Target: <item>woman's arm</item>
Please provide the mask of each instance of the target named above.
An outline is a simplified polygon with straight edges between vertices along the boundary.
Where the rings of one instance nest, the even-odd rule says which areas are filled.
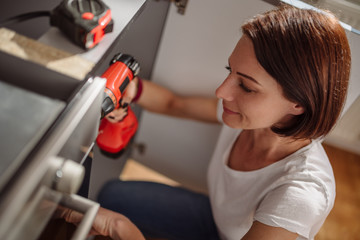
[[[250,229],[247,233],[242,239],[243,240],[295,240],[298,236],[298,234],[289,231],[283,228],[278,227],[274,227],[255,221]]]
[[[152,82],[146,80],[142,80],[143,90],[141,95],[137,102],[141,106],[145,109],[152,112],[159,113],[182,118],[186,118],[203,121],[205,122],[218,123],[216,114],[217,108],[217,104],[218,100],[214,97],[215,98],[195,97],[186,97],[177,95],[165,88]]]
[[[217,116],[217,104],[218,100],[216,98],[196,97],[186,97],[177,95],[166,88],[152,82],[146,80],[142,80],[142,89],[140,97],[136,102],[145,109],[152,112],[173,116],[182,118],[186,118],[211,123],[218,123]],[[122,99],[122,102],[129,103],[135,96],[138,89],[136,87],[138,79],[134,79],[134,81],[130,82]],[[125,113],[123,109],[119,108],[118,110],[115,110],[108,115],[110,121],[116,122],[120,120],[124,117]]]

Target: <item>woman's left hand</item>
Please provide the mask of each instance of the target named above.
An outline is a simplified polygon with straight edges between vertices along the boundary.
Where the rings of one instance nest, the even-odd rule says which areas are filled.
[[[92,226],[89,235],[97,235],[108,236],[115,240],[146,240],[140,231],[128,218],[123,215],[104,208],[100,207]],[[56,212],[56,217],[63,218],[66,222],[72,223],[76,225],[80,223],[84,215],[80,213],[67,208],[63,208],[59,207]]]

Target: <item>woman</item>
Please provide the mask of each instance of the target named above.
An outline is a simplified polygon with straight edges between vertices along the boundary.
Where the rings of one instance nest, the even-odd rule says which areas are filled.
[[[242,26],[243,35],[228,60],[229,75],[216,91],[216,97],[221,100],[177,96],[168,90],[147,81],[142,81],[142,92],[136,103],[150,111],[210,122],[223,122],[224,126],[208,170],[209,197],[183,189],[166,186],[157,183],[112,181],[105,186],[99,196],[99,201],[103,207],[125,215],[147,236],[172,239],[313,239],[333,207],[335,196],[335,182],[331,166],[320,141],[333,127],[340,114],[346,95],[350,69],[350,51],[345,32],[332,14],[286,7],[280,7],[269,12],[256,16]],[[109,116],[118,120],[121,113],[115,111]]]

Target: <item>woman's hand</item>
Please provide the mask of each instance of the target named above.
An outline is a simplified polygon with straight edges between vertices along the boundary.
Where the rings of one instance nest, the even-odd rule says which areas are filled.
[[[128,85],[125,92],[121,99],[121,106],[117,109],[114,110],[105,117],[111,122],[115,123],[123,119],[127,114],[127,107],[132,101],[136,95],[138,90],[137,86],[138,84],[138,79],[136,76]]]
[[[128,218],[123,215],[104,208],[100,207],[92,226],[89,235],[98,235],[107,236],[115,240],[146,240],[140,231]],[[59,218],[63,218],[67,222],[72,223],[76,225],[80,223],[84,215],[80,213],[67,208],[59,207],[56,212],[55,216]]]
[[[125,103],[130,104],[136,95],[138,90],[138,81],[139,81],[137,77],[135,77],[127,86],[122,98],[122,104],[124,105]]]

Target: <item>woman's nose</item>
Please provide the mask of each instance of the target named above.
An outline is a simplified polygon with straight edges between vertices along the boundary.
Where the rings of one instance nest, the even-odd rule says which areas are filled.
[[[223,82],[216,90],[216,94],[217,98],[222,99],[227,101],[231,101],[234,99],[233,88],[231,85],[231,80],[228,76]]]

